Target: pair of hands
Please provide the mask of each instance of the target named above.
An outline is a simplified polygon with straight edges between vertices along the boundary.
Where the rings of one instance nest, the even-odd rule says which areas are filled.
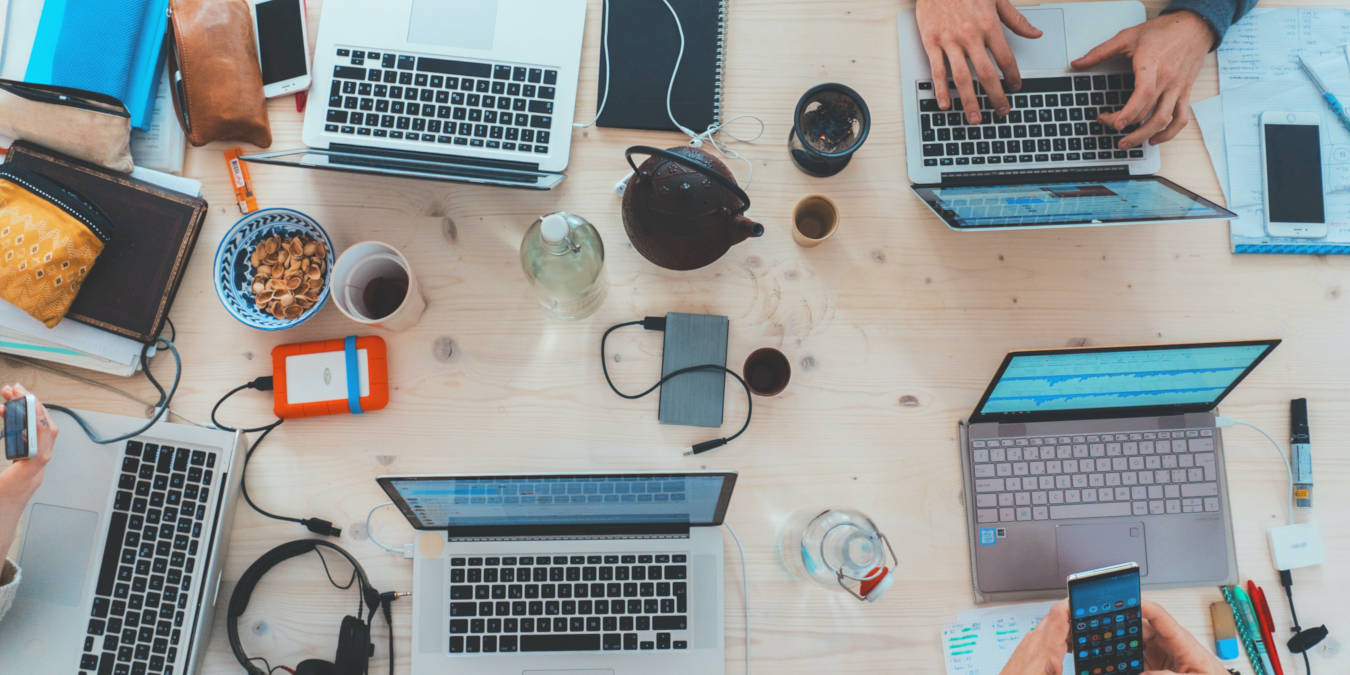
[[[6,555],[13,543],[19,519],[28,502],[41,484],[45,469],[52,456],[53,447],[59,431],[43,404],[37,403],[38,453],[30,459],[13,462],[0,473],[0,560]],[[0,387],[0,397],[5,401],[21,398],[29,393],[21,384]]]
[[[1147,141],[1155,145],[1173,139],[1190,120],[1189,94],[1214,40],[1214,32],[1200,16],[1187,10],[1161,16],[1124,30],[1071,63],[1075,69],[1089,68],[1117,55],[1131,58],[1136,81],[1133,95],[1119,111],[1101,114],[1098,121],[1117,130],[1139,125],[1119,143],[1122,150],[1138,146]],[[931,65],[935,96],[941,109],[948,110],[952,101],[947,79],[954,81],[969,123],[979,124],[981,116],[973,82],[979,80],[999,117],[1012,110],[1003,83],[1013,93],[1021,88],[1021,78],[1014,56],[1003,31],[1004,25],[1021,38],[1038,38],[1043,34],[1007,0],[917,0],[916,14],[923,45]]]
[[[1144,601],[1141,607],[1146,675],[1228,675],[1219,661],[1168,613],[1159,604]],[[1023,639],[1002,671],[1003,675],[1060,675],[1069,640],[1069,619],[1068,600],[1056,604],[1034,630]]]

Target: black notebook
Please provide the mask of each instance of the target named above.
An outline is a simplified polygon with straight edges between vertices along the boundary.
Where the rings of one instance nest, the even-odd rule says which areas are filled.
[[[605,53],[602,47],[597,104],[605,97],[606,86],[610,84],[606,103],[597,122],[597,126],[655,130],[677,130],[666,111],[666,95],[679,48],[679,36],[674,19],[662,0],[606,0],[607,30],[611,84],[605,80]],[[720,121],[727,0],[669,0],[681,19],[686,45],[671,97],[671,110],[679,123],[697,133]]]

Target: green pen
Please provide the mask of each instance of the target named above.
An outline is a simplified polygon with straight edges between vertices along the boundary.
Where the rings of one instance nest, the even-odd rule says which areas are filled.
[[[1231,591],[1236,601],[1236,608],[1241,616],[1244,627],[1244,632],[1251,637],[1251,641],[1256,647],[1257,654],[1249,654],[1253,661],[1258,663],[1266,673],[1275,673],[1262,634],[1259,621],[1256,616],[1250,597],[1240,586],[1231,586]]]

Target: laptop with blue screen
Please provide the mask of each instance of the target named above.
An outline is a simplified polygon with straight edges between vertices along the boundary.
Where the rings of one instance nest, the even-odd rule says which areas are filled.
[[[414,528],[428,532],[418,540],[414,561],[412,673],[419,674],[454,672],[501,674],[569,672],[628,674],[723,673],[724,664],[722,524],[737,474],[717,472],[520,475],[408,475],[379,477],[379,483]]]
[[[1142,583],[1154,587],[1226,584],[1237,579],[1222,443],[1215,421],[1215,408],[1281,341],[1249,341],[1009,352],[968,421],[962,425],[961,446],[975,595],[977,602],[1060,595],[1069,574],[1125,562],[1139,563]]]

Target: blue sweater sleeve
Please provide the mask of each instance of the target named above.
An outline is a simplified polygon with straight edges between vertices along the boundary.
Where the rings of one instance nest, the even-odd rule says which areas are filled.
[[[1168,7],[1161,13],[1165,14],[1183,10],[1189,10],[1194,12],[1204,19],[1214,30],[1216,37],[1212,48],[1217,48],[1222,41],[1227,29],[1241,18],[1257,4],[1257,0],[1172,0]]]

